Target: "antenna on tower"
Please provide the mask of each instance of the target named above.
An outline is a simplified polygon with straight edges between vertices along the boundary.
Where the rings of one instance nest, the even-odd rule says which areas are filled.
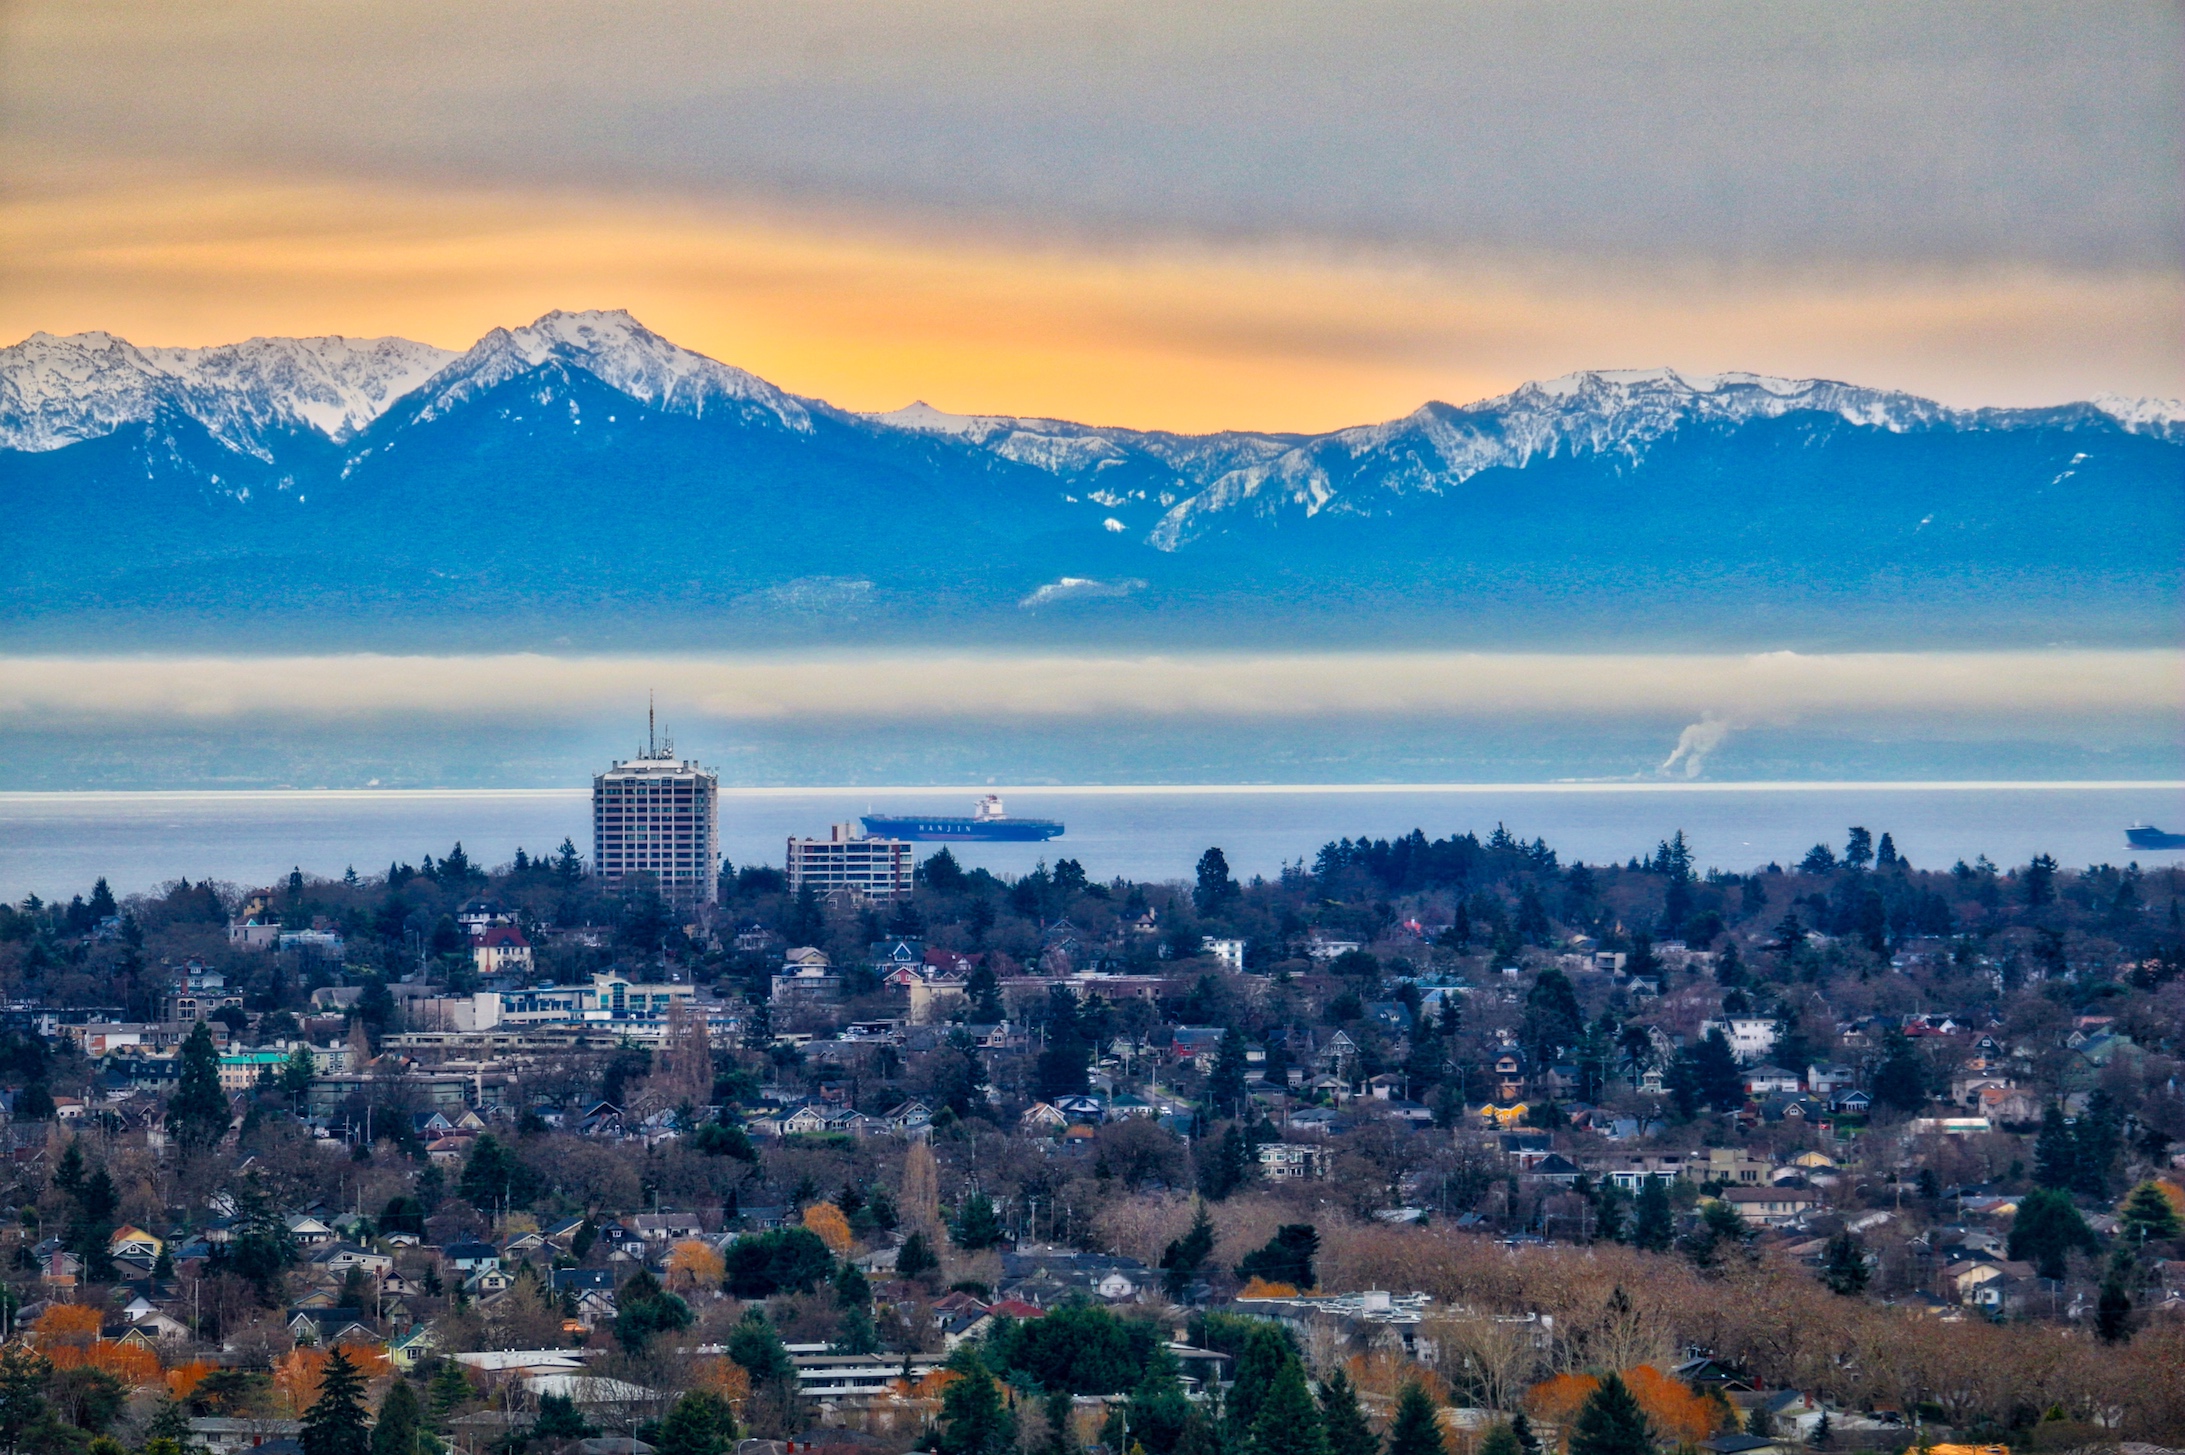
[[[648,746],[647,757],[657,756],[657,748],[655,732],[655,718],[654,695],[650,689],[648,695]]]

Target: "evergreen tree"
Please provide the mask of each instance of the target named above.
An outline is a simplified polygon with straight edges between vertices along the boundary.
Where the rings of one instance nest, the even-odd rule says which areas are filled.
[[[962,1201],[951,1229],[951,1237],[960,1248],[976,1251],[995,1246],[1003,1240],[1003,1231],[992,1201],[982,1192],[973,1191]]]
[[[649,1340],[658,1333],[688,1328],[694,1321],[694,1314],[683,1299],[664,1290],[650,1272],[641,1269],[616,1292],[615,1303],[617,1311],[613,1327],[615,1337],[632,1356],[641,1353]]]
[[[1052,1390],[1042,1399],[1041,1408],[1045,1429],[1043,1437],[1036,1449],[1036,1455],[1074,1455],[1078,1448],[1071,1426],[1072,1398],[1067,1390]]]
[[[654,1442],[659,1455],[728,1455],[736,1443],[736,1426],[731,1407],[720,1396],[708,1391],[694,1390],[683,1393],[660,1424]]]
[[[45,1422],[49,1410],[44,1396],[46,1380],[53,1370],[46,1358],[21,1339],[15,1339],[0,1348],[0,1443],[13,1452],[29,1431]]]
[[[322,1372],[318,1396],[303,1416],[303,1427],[299,1439],[304,1455],[372,1455],[372,1444],[368,1428],[364,1398],[366,1380],[339,1345],[332,1352]]]
[[[1882,1058],[1873,1076],[1872,1093],[1877,1103],[1907,1113],[1918,1109],[1926,1100],[1928,1079],[1926,1066],[1909,1040],[1900,1032],[1891,1030],[1885,1039]]]
[[[982,956],[979,963],[973,966],[965,982],[964,993],[970,1003],[969,1016],[971,1023],[982,1025],[998,1024],[1006,1018],[1000,995],[999,981],[996,973]]]
[[[1404,1385],[1389,1432],[1388,1455],[1446,1455],[1446,1449],[1434,1403],[1419,1383],[1414,1381]]]
[[[2098,1292],[2095,1325],[2097,1335],[2103,1343],[2112,1345],[2128,1342],[2132,1336],[2131,1319],[2132,1301],[2129,1295],[2129,1280],[2134,1266],[2128,1249],[2120,1245],[2110,1259]]]
[[[1167,1245],[1159,1265],[1164,1273],[1164,1288],[1172,1300],[1180,1300],[1215,1248],[1215,1235],[1205,1206],[1203,1201],[1196,1206],[1193,1223],[1185,1235]]]
[[[1321,1384],[1320,1407],[1329,1455],[1381,1455],[1382,1441],[1367,1422],[1358,1404],[1356,1393],[1344,1370],[1338,1368]]]
[[[211,1147],[225,1134],[230,1121],[230,1104],[218,1081],[218,1054],[208,1026],[200,1019],[186,1039],[180,1051],[177,1090],[168,1107],[166,1123],[185,1155]]]
[[[1300,1363],[1294,1357],[1287,1360],[1276,1375],[1253,1422],[1248,1455],[1330,1455],[1326,1435]]]
[[[551,1442],[587,1438],[599,1432],[587,1422],[571,1397],[551,1394],[541,1394],[538,1411],[530,1432],[533,1439]]]
[[[2150,1181],[2137,1185],[2119,1209],[2120,1234],[2132,1244],[2143,1246],[2146,1242],[2174,1239],[2180,1235],[2180,1220],[2176,1210],[2158,1186]]]
[[[1542,1445],[1540,1441],[1531,1429],[1527,1416],[1521,1411],[1514,1415],[1510,1423],[1511,1436],[1525,1455],[1541,1455]]]
[[[1251,1173],[1251,1154],[1243,1132],[1232,1122],[1208,1151],[1199,1169],[1199,1189],[1202,1196],[1211,1201],[1221,1202],[1247,1184]]]
[[[143,1455],[194,1455],[197,1448],[189,1422],[189,1407],[171,1398],[163,1398],[145,1429]]]
[[[1593,1198],[1596,1223],[1595,1236],[1602,1241],[1622,1241],[1628,1231],[1622,1193],[1614,1181],[1605,1178],[1594,1191]]]
[[[2122,1114],[2113,1096],[2101,1087],[2090,1094],[2086,1108],[2073,1129],[2074,1167],[2073,1191],[2092,1199],[2107,1199],[2111,1170],[2122,1148]]]
[[[1815,1449],[1827,1449],[1833,1444],[1833,1429],[1829,1414],[1824,1410],[1815,1425],[1807,1442]],[[1888,844],[1886,835],[1883,843]]]
[[[2040,1277],[2056,1280],[2067,1276],[2069,1254],[2075,1247],[2092,1253],[2098,1244],[2066,1191],[2038,1187],[2021,1199],[2009,1233],[2007,1251],[2012,1260],[2033,1262]]]
[[[1289,1284],[1301,1291],[1309,1290],[1315,1283],[1313,1260],[1319,1248],[1319,1235],[1311,1224],[1281,1225],[1273,1238],[1263,1247],[1248,1254],[1236,1267],[1236,1277],[1248,1280],[1255,1277],[1272,1282]]]
[[[1246,1099],[1247,1043],[1242,1031],[1233,1023],[1225,1029],[1207,1085],[1207,1099],[1210,1116],[1239,1116]]]
[[[487,1132],[476,1139],[458,1182],[457,1193],[472,1205],[490,1211],[526,1208],[539,1191],[540,1179],[520,1158],[514,1149]]]
[[[1637,1200],[1632,1235],[1633,1246],[1651,1252],[1666,1252],[1672,1244],[1675,1233],[1674,1220],[1665,1184],[1660,1178],[1649,1177],[1643,1180]]]
[[[1281,1370],[1297,1360],[1288,1338],[1280,1326],[1255,1320],[1246,1334],[1242,1348],[1237,1353],[1235,1377],[1222,1407],[1232,1449],[1240,1449],[1249,1441],[1261,1411]]]
[[[445,1421],[449,1416],[472,1398],[473,1391],[460,1363],[449,1358],[441,1363],[429,1382],[427,1394],[434,1421]]]
[[[1201,916],[1216,915],[1232,900],[1239,896],[1241,891],[1233,879],[1223,851],[1216,847],[1205,850],[1197,863],[1193,902]]]
[[[1488,1428],[1478,1448],[1477,1455],[1526,1455],[1508,1423],[1497,1421]]]
[[[1609,1373],[1587,1399],[1576,1418],[1568,1445],[1569,1455],[1652,1455],[1654,1444],[1649,1424],[1637,1401],[1617,1373]]]
[[[1825,1285],[1835,1294],[1853,1297],[1863,1291],[1869,1277],[1864,1246],[1857,1234],[1844,1229],[1831,1237],[1825,1249],[1821,1277]]]
[[[1731,1111],[1742,1105],[1746,1098],[1743,1074],[1734,1053],[1720,1028],[1709,1031],[1696,1048],[1694,1058],[1698,1092],[1701,1101],[1718,1112]]]
[[[898,1276],[907,1280],[939,1271],[940,1261],[924,1233],[913,1231],[898,1250],[895,1268]]]
[[[2033,1179],[2039,1187],[2054,1189],[2069,1189],[2077,1179],[2075,1138],[2059,1104],[2051,1102],[2044,1111],[2041,1128],[2036,1138]]]
[[[1018,1424],[1012,1411],[1004,1406],[998,1384],[974,1345],[965,1344],[949,1360],[948,1367],[960,1377],[949,1384],[943,1396],[942,1417],[945,1426],[934,1446],[943,1455],[1015,1455]]]
[[[371,1436],[370,1455],[431,1455],[423,1440],[423,1408],[414,1386],[408,1380],[397,1378],[391,1385],[381,1404]]]

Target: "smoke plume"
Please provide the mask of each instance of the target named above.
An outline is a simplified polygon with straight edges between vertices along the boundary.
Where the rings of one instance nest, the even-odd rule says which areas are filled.
[[[1681,762],[1685,779],[1696,779],[1702,771],[1706,757],[1727,738],[1731,730],[1731,724],[1710,714],[1703,714],[1701,720],[1684,728],[1673,750],[1656,771],[1657,776],[1670,776]]]

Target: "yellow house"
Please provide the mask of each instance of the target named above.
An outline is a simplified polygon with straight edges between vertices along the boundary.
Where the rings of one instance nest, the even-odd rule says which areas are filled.
[[[1520,1101],[1508,1106],[1499,1106],[1492,1103],[1483,1104],[1476,1113],[1485,1124],[1500,1128],[1522,1125],[1529,1110],[1528,1103]]]
[[[135,1256],[156,1260],[164,1249],[164,1241],[157,1236],[130,1225],[124,1225],[116,1230],[110,1238],[108,1253],[110,1257]]]

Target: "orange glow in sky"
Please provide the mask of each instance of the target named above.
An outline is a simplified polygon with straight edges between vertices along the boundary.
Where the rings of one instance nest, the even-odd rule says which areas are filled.
[[[820,212],[742,210],[678,199],[300,180],[229,173],[189,176],[51,168],[0,200],[0,339],[101,328],[144,344],[205,345],[260,334],[401,335],[456,348],[555,308],[626,308],[663,336],[806,394],[855,409],[888,409],[920,398],[949,411],[1027,414],[1192,431],[1234,427],[1311,431],[1399,416],[1431,398],[1464,402],[1575,369],[1656,366],[1839,377],[1974,403],[2045,403],[2069,391],[2029,399],[2024,351],[2040,348],[2065,376],[2089,358],[2157,388],[2171,370],[2181,301],[2174,276],[2003,271],[1750,278],[1595,271],[1499,257],[1469,263],[1270,245],[1073,245],[988,231],[967,238]]]

